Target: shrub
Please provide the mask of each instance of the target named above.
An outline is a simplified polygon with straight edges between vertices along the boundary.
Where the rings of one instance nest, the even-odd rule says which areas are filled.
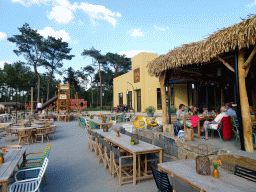
[[[147,113],[153,113],[157,110],[152,106],[150,106],[146,108],[145,111]]]

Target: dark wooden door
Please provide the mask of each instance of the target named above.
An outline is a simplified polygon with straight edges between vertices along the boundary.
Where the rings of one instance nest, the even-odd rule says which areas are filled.
[[[137,112],[141,112],[141,90],[137,90]]]

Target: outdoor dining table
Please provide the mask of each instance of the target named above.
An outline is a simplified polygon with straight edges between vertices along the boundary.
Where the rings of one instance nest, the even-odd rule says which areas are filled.
[[[146,169],[144,174],[143,172],[144,177],[140,175],[140,167],[138,168],[139,174],[138,178],[136,172],[137,166],[136,168],[137,162],[137,158],[135,157],[142,155],[142,154],[155,153],[159,153],[159,162],[162,163],[163,161],[163,149],[157,146],[144,142],[140,140],[138,145],[131,145],[130,141],[131,137],[124,134],[120,134],[120,136],[116,138],[116,132],[112,130],[110,130],[107,132],[103,132],[103,130],[101,129],[95,129],[91,131],[93,131],[97,132],[99,134],[107,140],[125,150],[129,152],[133,155],[133,185],[136,185],[136,182],[140,180],[146,179],[153,178],[153,175],[147,175],[147,171]]]
[[[25,159],[26,148],[21,148],[23,149],[13,149],[9,150],[9,151],[4,157],[4,163],[0,164],[0,183],[2,186],[2,192],[7,192],[7,184],[8,180],[11,176],[12,175],[15,168],[18,164],[22,157],[24,161]]]
[[[245,192],[256,191],[256,184],[253,182],[228,172],[221,168],[218,168],[219,172],[219,178],[215,178],[211,175],[204,176],[196,173],[196,161],[193,159],[188,159],[186,160],[174,161],[162,163],[158,164],[158,169],[165,172],[187,184],[201,192],[224,192],[222,191],[229,192]],[[213,167],[211,167],[211,172],[212,174]]]
[[[103,121],[99,119],[91,119],[88,117],[81,117],[84,118],[86,120],[88,120],[94,123],[95,124],[100,125],[100,129],[102,129],[102,126],[105,125],[111,125],[111,129],[113,130],[113,124],[114,123],[110,122],[103,123]]]
[[[11,127],[12,130],[16,130],[25,129],[25,130],[32,129],[41,128],[45,126],[43,125],[31,125],[30,127],[26,126],[28,127],[19,126],[15,126]]]
[[[39,120],[34,120],[32,124],[45,124],[45,121]]]

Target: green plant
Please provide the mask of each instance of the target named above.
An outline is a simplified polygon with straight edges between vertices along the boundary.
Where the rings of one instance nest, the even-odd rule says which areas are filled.
[[[219,165],[219,164],[223,164],[221,162],[221,160],[216,160],[214,159],[212,163],[213,163],[214,170],[215,169],[217,169]]]
[[[133,138],[129,141],[134,142],[136,140]]]
[[[170,112],[172,113],[176,113],[177,109],[178,108],[174,108],[176,107],[172,105],[170,107]]]
[[[157,110],[152,106],[150,106],[146,108],[145,111],[147,113],[153,113]]]
[[[4,156],[4,153],[0,153],[0,156]]]

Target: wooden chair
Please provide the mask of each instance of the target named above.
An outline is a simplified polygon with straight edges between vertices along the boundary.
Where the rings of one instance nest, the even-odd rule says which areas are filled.
[[[249,169],[238,165],[236,165],[235,168],[234,174],[240,177],[242,177],[246,179],[251,181],[256,182],[256,171],[254,170]]]
[[[99,159],[99,163],[104,162],[103,158],[104,160],[104,149],[103,144],[104,146],[104,140],[103,139],[99,137],[98,140],[98,149]]]
[[[48,141],[49,143],[48,131],[50,130],[47,128],[38,128],[36,129],[35,138],[35,142],[39,142],[43,143],[44,139],[44,136]],[[39,137],[41,137],[41,141],[37,141],[38,136]]]
[[[50,133],[51,134],[53,135],[53,139],[55,139],[54,136],[54,134],[56,130],[56,125],[52,125],[51,124],[50,129],[48,133],[48,138]]]
[[[18,133],[19,140],[18,141],[18,145],[20,145],[21,140],[27,141],[27,143],[24,143],[29,145],[30,144],[29,141],[30,139],[32,143],[34,141],[30,138],[32,138],[32,130],[28,129],[30,130],[24,129],[19,129],[18,131],[17,129]]]
[[[132,183],[133,181],[133,169],[132,171],[133,165],[133,161],[132,156],[126,156],[122,154],[118,148],[114,148],[113,146],[111,153],[112,166],[112,170],[111,172],[113,178],[116,174],[118,177],[120,186],[123,184],[128,183]],[[132,179],[128,181],[127,180],[127,179]],[[127,181],[122,181],[125,180]]]
[[[5,130],[5,135],[6,133],[5,140],[6,141],[13,141],[12,138],[13,132],[10,128],[11,127],[6,127]],[[7,140],[8,135],[10,135],[11,140],[10,138],[10,140]]]
[[[152,139],[146,138],[148,137],[140,136],[139,135],[139,139],[150,144],[152,144]]]
[[[105,169],[110,168],[110,174],[111,172],[111,163],[110,158],[111,160],[110,153],[112,149],[112,146],[104,140],[103,139],[104,152],[103,157],[103,161]]]
[[[152,166],[150,166],[156,183],[157,187],[160,190],[158,191],[165,192],[172,192],[173,190],[173,189],[170,183],[168,176],[168,174],[164,172],[161,172],[157,170],[151,165]]]

